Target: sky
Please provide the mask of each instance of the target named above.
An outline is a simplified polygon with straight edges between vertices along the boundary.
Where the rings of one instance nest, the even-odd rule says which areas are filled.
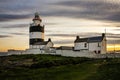
[[[0,0],[0,51],[6,51],[9,49],[14,49],[21,50],[28,49],[29,47],[29,27],[32,22],[33,17],[35,12],[38,12],[43,22],[41,23],[45,25],[45,41],[49,38],[51,38],[54,44],[54,46],[72,46],[74,45],[74,41],[77,35],[81,37],[99,36],[106,31],[107,41],[107,46],[108,50],[113,50],[114,47],[120,50],[120,5],[120,0]]]

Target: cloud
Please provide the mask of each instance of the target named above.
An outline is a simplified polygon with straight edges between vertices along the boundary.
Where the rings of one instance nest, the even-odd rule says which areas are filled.
[[[107,36],[107,38],[120,38],[120,36],[114,35],[116,36]]]
[[[23,19],[31,17],[34,13],[35,11],[44,10],[42,8],[44,7],[41,7],[45,4],[43,2],[45,1],[33,0],[28,0],[30,1],[26,0],[0,0],[0,21],[6,21],[10,20]]]
[[[59,37],[75,37],[77,35],[75,34],[49,34],[46,36],[50,36]]]
[[[73,43],[73,41],[71,42],[72,41],[67,41],[63,40],[65,41],[54,41],[55,44],[69,44]]]
[[[108,17],[107,19],[114,21],[118,21],[119,23],[120,19],[120,12],[117,12],[113,14]],[[120,10],[120,7],[119,8]]]
[[[10,14],[0,14],[0,21],[7,21],[12,20],[16,19],[14,20],[19,19],[23,19],[31,17],[29,16],[31,15],[27,15],[21,14],[22,15]]]
[[[44,24],[46,25],[58,25],[58,23],[51,23],[47,22],[47,23]]]
[[[17,35],[20,36],[18,35],[22,36],[26,35],[25,36],[27,35],[28,37],[28,29],[29,25],[27,24],[18,24],[14,23],[16,24],[10,24],[2,25],[0,28],[0,34],[2,34],[6,36],[1,36],[2,38],[11,37],[11,34],[13,36]]]
[[[119,8],[120,10],[120,5],[115,3],[112,3],[108,1],[103,0],[97,1],[99,0],[77,0],[73,1],[65,1],[61,2],[55,3],[52,4],[56,6],[57,7],[52,9],[56,9],[52,12],[54,13],[49,13],[52,15],[61,16],[75,18],[85,18],[90,19],[101,20],[120,21],[120,13]],[[64,6],[65,8],[65,9],[63,8]],[[62,10],[61,8],[62,6]]]
[[[56,40],[58,41],[53,41],[55,45],[56,44],[71,44],[72,42],[72,45],[74,41],[72,40]]]
[[[107,44],[120,44],[120,39],[118,40],[109,40],[108,39]]]
[[[106,33],[107,38],[120,38],[120,34],[116,34],[110,33]]]
[[[4,38],[11,37],[13,36],[5,35],[0,35],[0,38]]]
[[[9,12],[13,12],[14,13],[15,12],[18,13],[20,11],[33,9],[35,7],[35,3],[39,0],[34,1],[32,0],[27,1],[29,0],[0,0],[0,8],[1,6],[0,10],[1,10],[6,13]],[[39,2],[39,4],[40,4],[40,3]],[[7,5],[7,6],[6,7],[6,5]],[[17,11],[18,11],[18,12],[17,12]]]
[[[5,25],[1,27],[0,28],[8,28],[6,29],[13,28],[25,28],[30,26],[27,24],[14,24],[12,25]]]
[[[10,34],[17,35],[27,35],[28,37],[28,34],[26,33],[12,33]]]
[[[86,37],[90,36],[88,37],[93,36],[102,36],[102,33],[78,33],[76,34],[50,34],[46,35],[49,36],[62,37],[74,37],[78,35],[78,36],[82,37]],[[120,35],[120,34],[107,33],[106,34],[107,37],[112,37],[110,38],[114,37],[118,37],[119,39]]]
[[[101,36],[103,34],[101,33],[89,33],[85,32],[87,33],[83,33],[71,34],[48,34],[47,36],[60,37],[77,37],[75,36],[84,37],[88,37],[97,36]]]
[[[0,17],[0,21],[10,20],[26,18],[31,17],[32,15],[35,11],[39,11],[40,13],[40,15],[48,17],[47,16],[61,17],[61,16],[65,17],[74,18],[79,18],[88,19],[101,20],[114,21],[119,22],[120,20],[120,13],[119,8],[120,10],[119,0],[117,4],[117,1],[110,2],[112,1],[110,0],[59,0],[61,1],[55,0],[50,0],[52,1],[46,0],[41,0],[43,1],[37,0],[5,0],[0,0],[0,10],[1,12]]]
[[[120,29],[111,29],[115,31],[120,31]],[[120,27],[120,26],[119,25],[119,27]]]

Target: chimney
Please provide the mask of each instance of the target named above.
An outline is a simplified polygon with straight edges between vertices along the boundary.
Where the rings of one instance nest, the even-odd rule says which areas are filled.
[[[76,36],[76,39],[79,39],[79,36]]]
[[[51,42],[51,38],[49,38],[48,41]]]
[[[102,37],[105,37],[105,33],[102,33]]]

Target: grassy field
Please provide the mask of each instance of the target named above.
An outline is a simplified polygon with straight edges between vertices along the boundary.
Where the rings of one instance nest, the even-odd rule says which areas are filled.
[[[0,57],[0,80],[120,80],[120,59],[97,59],[81,58],[77,58],[63,57],[59,56],[43,55],[22,55],[18,56],[14,55],[15,56],[4,57]]]

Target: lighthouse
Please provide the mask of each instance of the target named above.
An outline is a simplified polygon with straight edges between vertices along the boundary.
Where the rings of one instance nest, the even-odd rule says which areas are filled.
[[[32,49],[35,44],[39,42],[44,42],[44,25],[40,24],[42,23],[42,20],[39,15],[38,12],[36,12],[34,18],[33,17],[33,22],[34,23],[30,24],[29,33],[29,48]]]

